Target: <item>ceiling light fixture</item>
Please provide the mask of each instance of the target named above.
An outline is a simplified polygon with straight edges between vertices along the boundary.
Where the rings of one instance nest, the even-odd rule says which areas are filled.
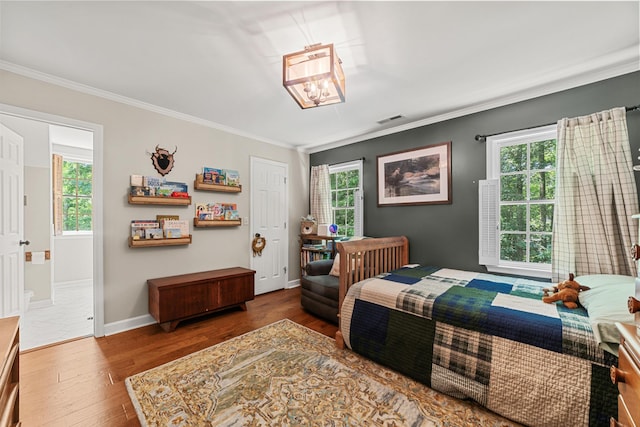
[[[341,63],[334,49],[333,44],[323,45],[319,43],[308,46],[302,51],[289,54],[283,56],[283,85],[302,109],[324,105],[339,103],[345,101],[345,78]]]

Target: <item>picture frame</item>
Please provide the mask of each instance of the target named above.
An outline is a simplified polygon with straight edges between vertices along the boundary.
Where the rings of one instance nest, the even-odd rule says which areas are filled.
[[[429,204],[452,204],[451,167],[451,141],[411,149],[377,156],[378,206],[418,205]]]

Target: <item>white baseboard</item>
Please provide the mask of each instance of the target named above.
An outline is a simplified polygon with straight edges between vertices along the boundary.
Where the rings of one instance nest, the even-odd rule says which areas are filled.
[[[289,281],[285,287],[285,289],[292,289],[300,286],[300,281],[299,279],[295,279],[297,280]]]
[[[149,314],[110,323],[104,325],[104,332],[106,336],[111,335],[145,326],[156,323],[156,320]]]
[[[80,286],[80,285],[85,286],[93,286],[93,281],[91,277],[87,279],[61,282],[57,282],[53,284],[54,289],[58,289],[62,288]]]
[[[50,299],[45,299],[43,300],[39,300],[35,301],[31,300],[29,304],[29,310],[44,308],[48,307],[53,306],[53,301]]]
[[[104,334],[107,336],[146,326],[157,323],[155,319],[149,314],[110,323],[104,325]],[[289,281],[284,289],[292,289],[300,286],[300,281],[298,278],[297,280]]]

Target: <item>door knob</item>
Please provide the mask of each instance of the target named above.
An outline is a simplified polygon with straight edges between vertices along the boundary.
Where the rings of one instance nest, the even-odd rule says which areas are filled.
[[[26,240],[25,241],[21,240],[19,241],[19,245],[29,245],[30,243],[30,241]]]

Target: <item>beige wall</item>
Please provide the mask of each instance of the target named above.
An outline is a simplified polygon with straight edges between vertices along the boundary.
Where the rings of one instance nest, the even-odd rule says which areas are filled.
[[[227,201],[237,203],[242,217],[248,216],[250,211],[249,164],[251,155],[288,164],[289,176],[289,281],[299,279],[298,242],[297,238],[299,219],[308,213],[308,156],[295,150],[264,143],[211,128],[0,70],[0,103],[98,124],[103,126],[104,198],[104,309],[106,324],[148,314],[146,280],[150,278],[232,266],[249,267],[251,254],[249,226],[214,229],[206,228],[193,230],[193,244],[185,246],[129,249],[127,243],[130,220],[152,218],[157,214],[178,214],[182,218],[191,219],[194,215],[195,203],[202,202]],[[129,205],[126,198],[131,174],[157,175],[151,163],[149,154],[156,145],[171,150],[177,147],[174,169],[166,176],[169,180],[187,182],[191,192],[195,174],[205,165],[239,170],[243,191],[236,195],[192,191],[193,203],[188,207],[173,207]]]

